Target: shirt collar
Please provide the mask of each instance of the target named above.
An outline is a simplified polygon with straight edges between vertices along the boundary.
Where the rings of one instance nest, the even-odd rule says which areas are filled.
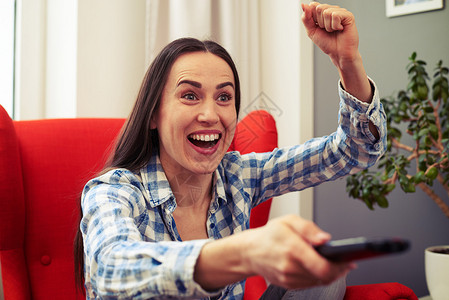
[[[175,198],[160,161],[158,152],[151,157],[149,162],[146,167],[142,168],[140,172],[143,184],[149,196],[148,203],[153,208],[160,205],[170,200],[174,201]],[[218,209],[220,200],[226,203],[227,199],[221,174],[223,170],[221,163],[214,172],[213,180],[214,192],[213,200],[210,207],[214,210]]]
[[[156,207],[171,199],[174,200],[174,196],[161,164],[158,153],[156,153],[151,157],[147,166],[141,169],[141,173],[143,184],[149,195],[149,203],[152,208]]]
[[[220,199],[225,205],[227,201],[226,193],[224,188],[223,177],[221,175],[223,168],[221,162],[218,167],[214,172],[213,181],[213,187],[214,185],[213,192],[214,190],[213,200],[211,204],[211,212],[214,213],[219,208],[220,204]]]

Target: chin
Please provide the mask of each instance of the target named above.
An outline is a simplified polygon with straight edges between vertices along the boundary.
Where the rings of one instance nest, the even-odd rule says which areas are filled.
[[[217,162],[216,161],[210,162],[206,162],[198,163],[198,165],[195,169],[194,167],[195,173],[202,175],[212,174],[217,168],[221,160]]]

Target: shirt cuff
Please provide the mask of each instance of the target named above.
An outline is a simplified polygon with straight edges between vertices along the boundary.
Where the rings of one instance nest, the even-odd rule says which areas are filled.
[[[373,96],[370,103],[364,102],[358,99],[346,91],[344,89],[340,80],[338,85],[340,97],[341,99],[340,108],[351,113],[357,121],[355,122],[360,122],[360,126],[363,133],[373,145],[374,149],[377,151],[386,151],[381,149],[386,148],[386,135],[387,131],[386,126],[386,116],[381,103],[378,89],[374,81],[369,77],[367,77],[373,90]],[[376,139],[369,129],[369,121],[371,121],[377,129],[380,135],[380,139]]]
[[[202,288],[194,279],[195,266],[202,249],[206,244],[212,241],[211,239],[207,239],[203,240],[197,240],[182,242],[183,246],[178,249],[183,251],[179,252],[174,255],[176,258],[173,264],[173,278],[169,281],[175,284],[179,294],[185,294],[196,297],[210,297],[220,295],[223,289],[220,289],[212,291],[208,291]],[[191,250],[186,251],[189,247]]]
[[[369,112],[379,107],[379,96],[377,87],[374,81],[369,77],[368,77],[371,87],[373,91],[373,96],[370,103],[364,102],[360,100],[351,94],[346,91],[343,87],[341,80],[338,81],[339,93],[344,103],[353,109],[361,113],[365,113],[370,114]]]

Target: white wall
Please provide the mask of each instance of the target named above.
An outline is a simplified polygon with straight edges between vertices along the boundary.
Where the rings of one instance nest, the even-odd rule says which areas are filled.
[[[16,64],[16,119],[28,119],[70,117],[125,117],[129,114],[145,71],[145,1],[136,1],[118,0],[114,1],[102,0],[91,1],[87,0],[18,0],[18,28]]]
[[[260,30],[263,34],[261,36],[261,58],[262,90],[277,107],[273,110],[278,128],[279,143],[280,147],[298,144],[307,140],[313,136],[313,47],[304,30],[300,18],[302,12],[299,1],[291,1],[287,0],[277,1],[263,0],[261,4],[261,19]],[[300,192],[290,193],[274,200],[271,212],[271,217],[289,214],[297,214],[309,219],[313,219],[313,188]]]
[[[32,119],[43,118],[45,115],[45,68],[46,56],[45,52],[46,34],[46,2],[41,0],[18,0],[17,3],[16,15],[17,19],[16,24],[16,51],[15,74],[16,78],[15,83],[15,104],[16,119]]]
[[[77,117],[77,113],[76,109],[77,99],[76,87],[77,83],[77,59],[78,41],[77,37],[78,15],[78,5],[77,0],[47,0],[46,13],[46,38],[45,51],[46,55],[45,62],[45,118]]]
[[[13,115],[13,73],[14,69],[13,65],[14,49],[14,1],[10,0],[8,1],[4,0],[0,2],[0,59],[0,105],[4,107],[7,113],[11,116]]]
[[[133,105],[146,69],[145,62],[145,0],[136,1],[122,0],[118,1],[100,0],[93,1],[89,0],[78,0],[78,7],[79,11],[78,18],[78,61],[77,66],[78,70],[77,83],[77,116],[84,117],[127,117]]]

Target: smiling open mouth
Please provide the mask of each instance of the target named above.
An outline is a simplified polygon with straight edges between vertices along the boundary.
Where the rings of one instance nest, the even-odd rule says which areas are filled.
[[[221,138],[221,134],[192,134],[188,136],[189,141],[196,146],[202,148],[211,148],[216,145]]]

